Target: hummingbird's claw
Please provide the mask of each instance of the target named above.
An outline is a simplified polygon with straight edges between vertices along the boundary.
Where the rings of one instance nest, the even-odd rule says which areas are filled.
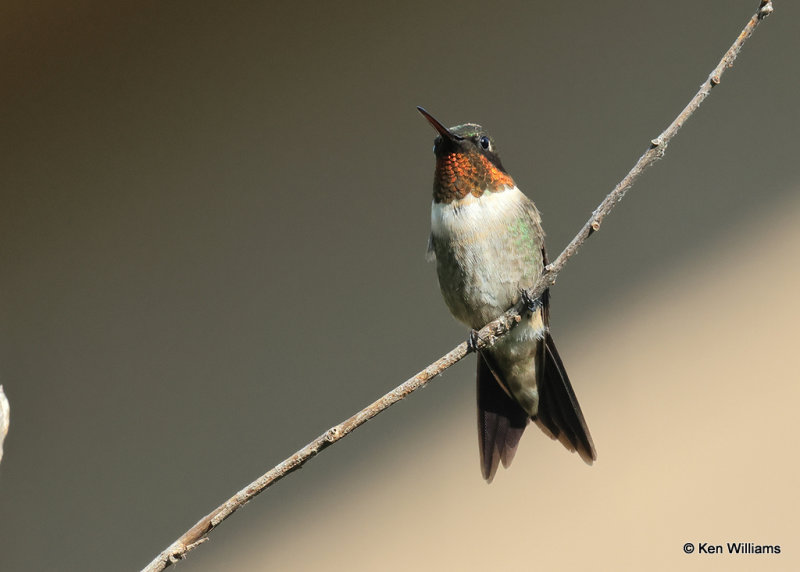
[[[542,298],[540,297],[533,299],[531,298],[529,292],[525,289],[521,289],[521,298],[527,310],[532,314],[539,310],[542,306]]]
[[[467,349],[468,353],[478,352],[478,344],[480,340],[478,331],[472,328],[467,339]]]

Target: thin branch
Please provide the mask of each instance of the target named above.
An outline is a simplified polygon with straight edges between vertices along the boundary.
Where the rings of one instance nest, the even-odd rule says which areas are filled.
[[[208,539],[207,535],[228,517],[264,490],[300,467],[324,449],[341,439],[370,419],[425,385],[432,379],[465,357],[469,352],[467,343],[463,342],[448,353],[393,390],[341,423],[333,427],[247,486],[198,522],[152,561],[142,572],[157,572],[184,558],[188,552]],[[539,298],[546,289],[554,284],[558,274],[590,235],[599,229],[604,219],[622,199],[644,170],[664,155],[669,142],[710,93],[713,87],[719,84],[724,71],[732,65],[742,47],[761,21],[773,11],[772,1],[761,0],[759,8],[689,103],[663,133],[651,141],[649,147],[626,176],[601,203],[580,231],[542,275],[527,295],[532,300]],[[487,347],[512,328],[526,311],[525,302],[521,301],[501,316],[488,324],[478,332],[477,348]]]

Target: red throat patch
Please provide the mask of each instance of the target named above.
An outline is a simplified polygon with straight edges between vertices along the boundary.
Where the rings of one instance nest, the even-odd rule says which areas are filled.
[[[480,153],[462,153],[454,152],[437,159],[434,183],[434,200],[438,203],[449,203],[456,199],[464,198],[469,194],[479,197],[486,191],[496,192],[515,185],[513,180],[510,176],[499,169]]]

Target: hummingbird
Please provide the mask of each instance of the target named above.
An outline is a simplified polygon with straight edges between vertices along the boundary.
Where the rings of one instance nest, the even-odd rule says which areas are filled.
[[[533,287],[548,263],[540,214],[533,202],[521,192],[502,164],[494,140],[480,125],[469,123],[447,128],[424,109],[417,108],[437,132],[434,142],[435,167],[428,258],[436,263],[439,286],[445,302],[453,316],[472,330],[471,335],[519,301],[523,290]],[[492,345],[477,352],[477,409],[481,473],[487,482],[492,482],[500,462],[507,468],[512,461],[522,434],[531,419],[544,432],[591,465],[596,458],[596,451],[584,417],[549,330],[549,292],[545,291],[538,301],[534,301],[518,325]]]

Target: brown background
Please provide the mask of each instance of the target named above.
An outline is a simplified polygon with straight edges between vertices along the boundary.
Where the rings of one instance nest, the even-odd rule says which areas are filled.
[[[446,123],[480,122],[496,136],[506,167],[543,212],[551,252],[556,252],[690,97],[755,9],[757,1],[667,2],[300,4],[142,2],[127,7],[105,2],[5,2],[0,9],[0,192],[0,379],[12,404],[12,423],[0,472],[0,570],[137,569],[219,502],[302,445],[463,340],[466,332],[448,316],[424,253],[429,221],[433,132],[413,107],[422,104]],[[458,366],[428,388],[377,419],[236,514],[182,565],[188,570],[244,569],[355,570],[511,567],[788,570],[800,567],[796,355],[800,248],[797,151],[798,99],[796,4],[781,1],[707,104],[562,275],[553,293],[553,330],[598,446],[599,460],[591,469],[532,429],[512,466],[487,487],[480,478],[474,429],[473,360]],[[778,556],[683,555],[684,542],[781,544]]]

